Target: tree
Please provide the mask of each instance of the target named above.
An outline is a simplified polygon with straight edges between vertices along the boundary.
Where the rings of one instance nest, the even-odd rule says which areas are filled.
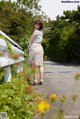
[[[26,35],[30,35],[28,34],[32,31],[32,27],[34,19],[35,18],[33,14],[35,14],[32,11],[32,9],[38,9],[36,10],[40,9],[38,7],[38,1],[36,0],[36,2],[34,2],[34,0],[31,3],[31,0],[25,1],[18,0],[18,2],[11,2],[10,0],[8,1],[4,1],[2,0],[0,3],[0,29],[3,31],[13,39],[17,42],[19,43],[21,39],[22,38]]]
[[[46,53],[47,56],[50,57],[51,60],[54,60],[60,62],[68,62],[72,63],[72,62],[76,63],[80,63],[80,6],[78,6],[77,10],[73,11],[75,10],[71,11],[67,10],[68,11],[64,11],[63,16],[60,16],[58,15],[55,21],[52,26],[53,28],[52,27],[51,31],[49,31],[47,35],[48,43],[49,44],[47,48],[45,49]]]

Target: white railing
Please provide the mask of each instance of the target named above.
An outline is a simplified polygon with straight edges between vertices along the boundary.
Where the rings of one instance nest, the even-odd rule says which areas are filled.
[[[23,64],[25,60],[24,57],[24,51],[23,53],[22,48],[9,37],[3,32],[0,30],[0,68],[3,68],[5,70],[4,79],[5,82],[11,82],[11,66],[15,64],[18,64],[15,70],[17,74],[18,73],[20,72],[23,71]],[[10,52],[9,46],[10,46],[11,50]]]

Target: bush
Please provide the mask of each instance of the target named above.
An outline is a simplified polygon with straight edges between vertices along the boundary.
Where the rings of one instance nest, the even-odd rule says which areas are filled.
[[[0,112],[7,112],[8,118],[11,119],[32,119],[33,116],[38,112],[36,112],[38,97],[39,99],[40,95],[34,92],[32,87],[28,84],[27,77],[31,80],[32,76],[33,72],[32,74],[30,67],[29,69],[28,65],[25,65],[24,70],[24,72],[20,72],[19,74],[15,74],[14,70],[15,66],[12,68],[13,78],[12,76],[12,81],[9,83],[8,83],[3,82],[2,84],[1,82],[0,88]],[[3,79],[3,73],[6,73],[2,71],[1,75],[0,73],[1,79],[2,77]],[[1,81],[1,80],[0,78],[0,83]]]

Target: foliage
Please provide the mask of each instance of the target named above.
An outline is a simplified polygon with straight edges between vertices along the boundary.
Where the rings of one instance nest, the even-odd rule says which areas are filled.
[[[33,117],[39,113],[41,114],[41,119],[43,119],[45,117],[47,110],[48,112],[52,110],[53,110],[53,116],[55,113],[55,109],[57,113],[56,117],[59,119],[62,119],[64,115],[68,108],[69,113],[71,111],[75,103],[79,98],[76,91],[77,84],[78,84],[80,79],[80,75],[79,73],[75,75],[75,81],[72,92],[70,97],[67,97],[66,94],[62,94],[58,95],[54,93],[46,96],[46,100],[42,99],[42,96],[39,94],[35,93],[32,87],[28,84],[28,80],[32,80],[32,77],[34,73],[33,69],[31,69],[26,63],[24,66],[24,71],[17,74],[15,72],[15,68],[20,64],[15,64],[12,68],[12,72],[13,76],[12,77],[12,81],[11,83],[7,83],[3,82],[4,75],[7,71],[4,72],[1,68],[0,71],[0,96],[1,94],[0,103],[0,112],[7,112],[8,118],[13,119],[15,118],[20,119],[32,119]],[[60,104],[58,106],[58,110],[56,110],[56,104]],[[52,115],[48,115],[50,116],[49,118],[51,119]],[[70,104],[71,102],[71,106],[70,108]]]
[[[51,119],[55,119],[55,118],[59,119],[63,119],[66,114],[68,111],[71,112],[73,107],[74,107],[74,105],[79,98],[79,96],[77,95],[71,95],[71,97],[67,97],[67,96],[63,94],[59,95],[53,94],[52,95],[48,95],[46,99],[47,100],[43,99],[38,103],[38,110],[40,114],[41,114],[39,119],[45,119],[47,112],[48,110],[48,118]],[[58,104],[58,107],[56,107],[56,104]],[[50,113],[51,112],[53,113]]]
[[[25,36],[21,39],[20,44],[20,45],[22,48],[24,50],[28,48],[29,38],[28,36]]]
[[[28,30],[30,27],[30,26],[33,22],[33,17],[31,12],[26,11],[26,9],[21,7],[20,6],[17,2],[13,2],[13,3],[10,1],[1,1],[0,4],[0,19],[1,17],[0,22],[0,29],[8,35],[17,42],[19,43],[20,39],[23,38],[24,35],[27,34],[28,34]]]
[[[9,52],[13,54],[14,52],[10,43],[6,38],[1,35],[0,34],[0,38],[4,39],[8,48]]]
[[[29,69],[28,65],[25,66],[27,66],[27,70],[25,71],[24,69],[24,72],[20,72],[19,74],[16,74],[14,71],[16,67],[19,64],[16,64],[12,69],[12,75],[13,73],[12,81],[10,83],[1,83],[1,81],[2,82],[3,74],[7,72],[3,72],[3,70],[1,71],[0,69],[0,82],[1,84],[0,85],[0,112],[7,112],[8,118],[11,119],[15,119],[13,118],[19,119],[23,119],[21,118],[27,119],[31,119],[37,112],[36,113],[37,103],[38,99],[39,101],[40,95],[36,93],[35,93],[32,87],[28,84],[27,77],[31,78],[32,74],[31,69]],[[26,67],[24,68],[25,70],[26,68]],[[27,71],[28,69],[28,73]]]
[[[44,20],[45,22],[47,18],[48,19],[45,15],[46,14],[43,14],[39,15],[39,13],[41,10],[41,6],[38,4],[40,0],[27,0],[29,1],[22,0],[18,0],[15,2],[11,2],[11,0],[6,1],[2,0],[0,2],[0,29],[13,39],[18,43],[20,43],[21,39],[25,37],[27,34],[27,36],[31,34],[33,29],[33,23],[35,20],[41,18],[39,19],[43,19],[44,16]]]
[[[45,31],[45,36],[44,36],[47,41],[46,43],[45,41],[45,52],[48,57],[50,57],[50,59],[55,61],[62,62],[76,63],[80,63],[80,19],[79,21],[80,16],[79,11],[80,13],[80,6],[78,6],[76,11],[70,11],[68,10],[63,12],[63,16],[58,16],[54,22],[53,21],[51,30],[49,30]],[[50,24],[49,22],[48,24]]]
[[[0,35],[0,38],[4,39],[6,43],[9,53],[9,58],[15,59],[19,59],[20,55],[21,54],[16,53],[13,51],[12,46],[8,40],[4,37]],[[0,53],[1,55],[0,56],[4,56],[4,53],[2,52]]]

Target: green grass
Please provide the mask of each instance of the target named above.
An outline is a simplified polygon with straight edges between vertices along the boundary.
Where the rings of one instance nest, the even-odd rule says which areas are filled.
[[[8,118],[11,119],[32,119],[32,117],[37,113],[36,109],[37,111],[37,105],[38,101],[41,96],[40,94],[35,93],[31,85],[28,84],[28,80],[32,81],[34,79],[32,79],[34,72],[26,63],[24,66],[24,71],[19,73],[20,74],[16,74],[15,72],[15,68],[16,64],[12,69],[12,73],[13,75],[10,83],[8,83],[4,82],[3,78],[3,74],[6,72],[0,71],[0,77],[1,75],[0,82],[0,112],[7,112]]]

